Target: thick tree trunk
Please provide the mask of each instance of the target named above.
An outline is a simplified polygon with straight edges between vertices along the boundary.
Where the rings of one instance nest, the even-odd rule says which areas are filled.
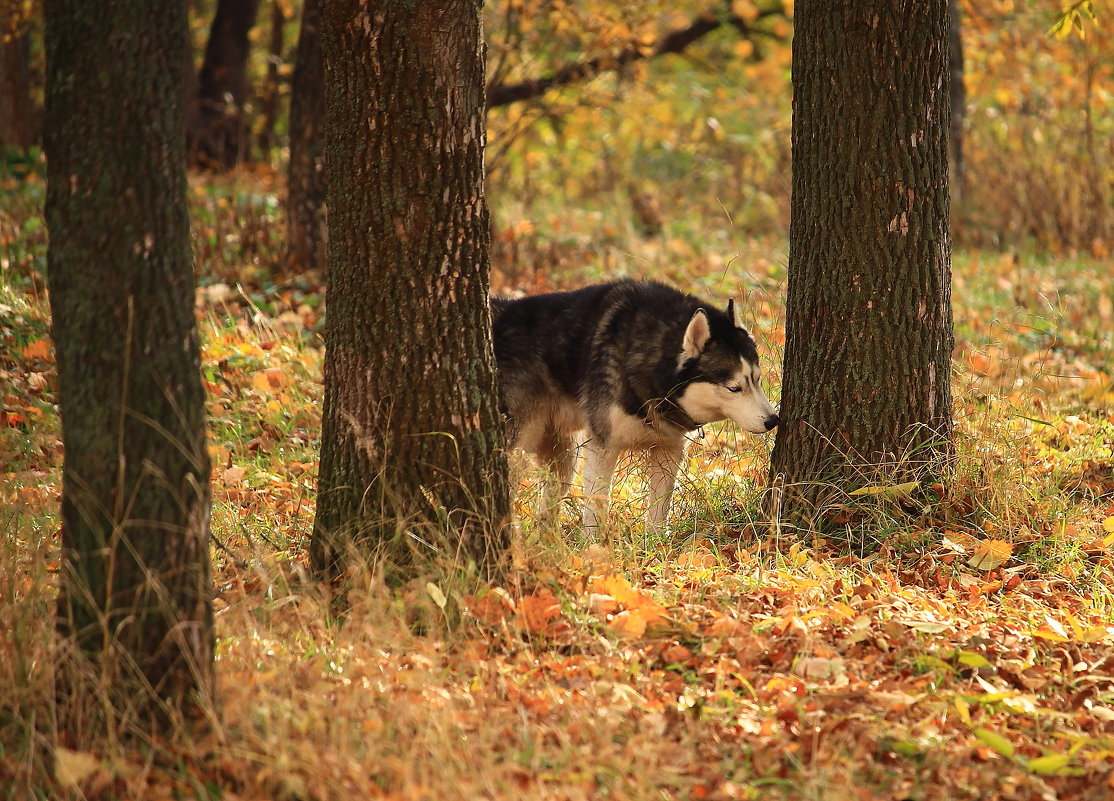
[[[4,39],[5,30],[0,25],[0,156],[9,149],[25,153],[35,141],[28,63],[28,39],[26,33],[19,33]]]
[[[197,337],[192,310],[194,285],[186,197],[184,106],[187,24],[185,0],[89,3],[84,0],[46,0],[45,9],[47,61],[46,109],[48,274],[65,454],[62,502],[63,567],[58,608],[61,665],[57,675],[63,725],[75,738],[92,736],[106,725],[120,734],[166,736],[166,722],[211,703],[213,644],[208,553],[209,473]]]
[[[250,158],[250,144],[244,112],[244,105],[248,94],[247,77],[247,63],[250,50],[249,34],[256,21],[259,0],[218,0],[198,79],[197,97],[189,119],[188,141],[191,161],[199,166],[218,169],[227,168]]]
[[[319,0],[305,0],[291,89],[290,150],[288,173],[287,222],[287,251],[283,266],[288,272],[297,273],[310,269],[324,268],[327,238],[323,142],[323,126],[325,114],[324,91],[324,68],[321,44]]]
[[[318,505],[311,553],[317,569],[334,572],[350,538],[376,550],[404,531],[451,531],[468,555],[489,566],[503,553],[509,492],[502,426],[496,402],[489,308],[488,213],[483,191],[484,115],[484,69],[479,0],[420,0],[409,4],[339,0],[323,5],[326,101],[326,163],[329,216],[327,358]]]
[[[947,138],[949,119],[949,66],[947,0],[801,0],[795,5],[793,163],[786,343],[781,418],[772,459],[772,482],[783,487],[784,514],[793,519],[809,515],[809,504],[827,497],[833,484],[845,490],[895,474],[920,477],[938,469],[951,452],[950,354],[952,349]]]

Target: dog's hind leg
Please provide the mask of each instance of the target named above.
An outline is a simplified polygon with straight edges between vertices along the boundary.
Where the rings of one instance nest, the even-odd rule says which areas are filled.
[[[576,442],[566,433],[551,427],[544,435],[538,445],[537,454],[540,462],[550,468],[554,475],[546,484],[541,501],[545,514],[555,516],[559,510],[561,501],[568,496],[576,458]]]
[[[678,438],[676,442],[670,441],[652,447],[648,452],[650,475],[650,504],[647,514],[647,530],[654,533],[662,531],[669,512],[671,498],[684,452],[685,442],[684,438]]]
[[[585,443],[586,453],[584,472],[584,498],[583,523],[586,533],[596,533],[607,515],[612,479],[619,455],[619,449],[606,446],[594,438]]]

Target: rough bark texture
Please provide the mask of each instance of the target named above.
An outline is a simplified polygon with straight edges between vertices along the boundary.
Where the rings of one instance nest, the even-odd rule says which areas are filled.
[[[325,116],[324,87],[324,71],[320,27],[320,6],[318,0],[305,0],[291,89],[290,130],[287,207],[287,252],[284,265],[286,270],[296,273],[311,269],[324,268],[327,238],[324,171],[323,136],[322,128]]]
[[[250,48],[249,34],[255,22],[260,0],[218,0],[198,79],[197,95],[190,113],[188,128],[190,159],[200,166],[218,169],[229,167],[250,158],[250,145],[243,107],[247,97],[247,64]]]
[[[61,666],[57,674],[63,726],[77,738],[111,726],[120,733],[165,735],[165,721],[211,701],[213,649],[208,550],[209,480],[198,344],[192,308],[194,286],[186,200],[184,110],[187,22],[185,0],[89,3],[84,0],[49,0],[44,4],[47,58],[46,108],[48,275],[65,453],[62,502],[63,565],[58,610]]]
[[[935,470],[950,453],[951,432],[950,356],[952,347],[947,139],[949,120],[949,63],[947,0],[801,0],[795,5],[793,151],[793,174],[783,399],[770,476],[776,486],[784,482],[785,513],[792,518],[809,514],[808,503],[826,495],[819,483],[832,481],[847,490],[878,479],[875,465],[900,466],[898,473],[921,475],[925,466]]]
[[[6,31],[0,24],[0,154],[9,149],[24,152],[30,148],[35,138],[28,64],[28,39],[26,33],[12,34],[5,38]]]
[[[488,214],[483,191],[484,117],[484,69],[479,0],[429,0],[407,3],[336,0],[323,6],[322,29],[325,59],[327,200],[329,209],[327,357],[318,504],[312,548],[313,563],[326,573],[335,569],[349,539],[379,548],[416,520],[451,534],[470,555],[486,563],[503,552],[509,493],[503,431],[496,404],[489,307]]]

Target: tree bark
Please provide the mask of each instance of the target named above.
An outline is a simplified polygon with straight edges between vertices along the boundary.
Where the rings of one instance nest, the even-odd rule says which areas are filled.
[[[250,158],[250,145],[244,111],[247,94],[247,62],[250,51],[249,33],[255,23],[260,0],[218,0],[198,79],[198,89],[194,108],[190,113],[188,137],[191,162],[199,166],[217,169],[226,169]]]
[[[209,480],[198,342],[193,313],[193,272],[186,198],[184,86],[188,29],[185,0],[131,0],[95,5],[82,0],[46,0],[45,10],[47,70],[46,111],[48,275],[65,455],[62,500],[62,567],[57,619],[60,647],[57,677],[62,725],[74,740],[108,729],[122,735],[165,737],[167,724],[211,705],[213,695],[213,643],[208,550]]]
[[[965,185],[965,170],[963,146],[966,99],[964,60],[962,41],[961,12],[957,0],[949,0],[949,87],[951,108],[949,121],[950,181],[952,190],[957,203],[962,203]]]
[[[796,4],[793,51],[794,109],[792,132],[793,166],[785,357],[781,419],[772,457],[771,476],[788,518],[803,518],[833,492],[899,476],[921,478],[935,473],[950,458],[952,434],[950,368],[952,345],[947,138],[949,121],[949,66],[947,0],[801,0]]]
[[[271,0],[271,21],[268,54],[267,68],[260,100],[260,110],[262,119],[258,135],[257,144],[264,161],[269,161],[275,138],[275,126],[278,110],[280,90],[280,65],[283,61],[284,39],[285,26],[287,19],[287,8],[284,0]]]
[[[457,550],[491,568],[505,549],[509,491],[502,424],[497,408],[489,307],[488,212],[483,190],[484,118],[484,64],[479,0],[419,0],[407,4],[358,0],[336,0],[323,6],[322,29],[325,59],[327,200],[329,211],[327,356],[318,503],[311,553],[315,567],[335,575],[350,540],[404,562],[412,551],[389,546],[401,541],[421,550],[419,539],[446,532],[441,549]]]
[[[28,63],[28,39],[26,33],[17,31],[5,37],[6,31],[0,26],[0,156],[8,149],[24,153],[34,144],[35,136],[32,109]]]
[[[321,21],[319,0],[305,0],[291,89],[290,134],[286,216],[287,222],[287,251],[284,261],[285,270],[292,273],[324,268],[327,237],[322,126],[325,115],[324,92],[324,71],[320,27]]]

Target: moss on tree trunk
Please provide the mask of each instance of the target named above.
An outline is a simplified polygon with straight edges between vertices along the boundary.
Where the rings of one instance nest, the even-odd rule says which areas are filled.
[[[58,611],[62,666],[58,673],[63,723],[76,736],[95,728],[88,716],[103,713],[100,694],[107,689],[111,719],[103,722],[120,730],[150,732],[186,706],[208,703],[212,692],[212,631],[208,549],[209,481],[198,343],[193,314],[193,273],[186,199],[184,109],[187,21],[185,0],[115,2],[105,5],[75,0],[49,0],[45,4],[47,63],[46,105],[48,275],[65,450],[62,503],[63,569]]]

